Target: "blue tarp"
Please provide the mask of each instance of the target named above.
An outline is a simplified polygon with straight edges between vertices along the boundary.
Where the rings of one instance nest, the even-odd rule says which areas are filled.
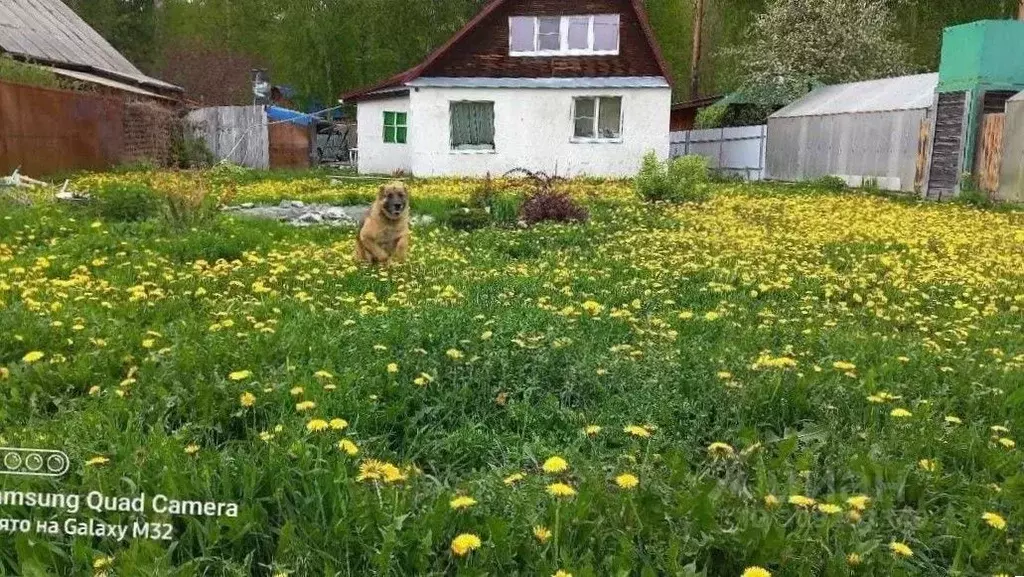
[[[302,126],[307,126],[316,121],[316,117],[293,110],[274,106],[267,106],[266,109],[269,122],[276,122],[287,121]]]

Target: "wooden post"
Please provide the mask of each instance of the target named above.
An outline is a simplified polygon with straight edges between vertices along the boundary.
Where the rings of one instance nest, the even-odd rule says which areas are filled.
[[[1024,20],[1024,0],[1019,0],[1018,13],[1018,19],[1020,20]]]
[[[702,46],[702,32],[705,8],[705,0],[695,0],[695,10],[693,40],[693,50],[691,74],[690,100],[698,98],[699,92],[699,76]]]

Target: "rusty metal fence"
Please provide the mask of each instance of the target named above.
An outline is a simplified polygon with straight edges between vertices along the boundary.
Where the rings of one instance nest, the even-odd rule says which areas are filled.
[[[0,82],[0,173],[10,173],[17,167],[26,175],[41,176],[63,171],[86,169],[102,170],[118,164],[124,151],[124,104],[121,99],[86,93],[52,89]]]

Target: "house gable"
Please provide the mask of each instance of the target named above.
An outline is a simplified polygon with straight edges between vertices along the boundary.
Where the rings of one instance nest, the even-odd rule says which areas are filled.
[[[453,45],[439,58],[422,71],[421,76],[458,77],[511,77],[516,78],[662,76],[659,58],[644,31],[640,16],[628,0],[507,0]],[[509,18],[515,16],[566,16],[588,14],[619,14],[619,54],[602,56],[511,56],[509,48]]]
[[[422,76],[446,77],[537,78],[624,77],[662,77],[671,85],[672,79],[640,0],[492,0],[456,34],[418,65],[369,87],[365,87],[342,95],[342,101],[355,102],[393,91]],[[509,42],[509,17],[514,16],[568,16],[590,14],[617,14],[619,18],[619,49],[617,55],[561,56],[511,56]]]

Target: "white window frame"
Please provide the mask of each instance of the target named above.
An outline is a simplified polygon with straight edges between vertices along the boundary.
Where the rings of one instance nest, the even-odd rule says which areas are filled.
[[[621,16],[617,14],[582,14],[574,15],[560,16],[560,29],[559,38],[561,47],[557,50],[539,50],[540,40],[540,31],[539,22],[541,18],[547,16],[524,16],[528,18],[532,18],[534,27],[534,50],[528,51],[513,51],[512,46],[512,17],[509,18],[509,55],[515,57],[558,56],[598,56],[619,55],[621,43]],[[616,34],[616,46],[614,50],[593,50],[595,40],[594,29],[595,16],[615,16],[619,27]],[[577,18],[588,18],[588,49],[570,49],[568,45],[569,20]]]
[[[572,100],[571,115],[570,119],[571,123],[571,133],[570,142],[575,143],[622,143],[624,132],[624,117],[626,100],[622,95],[612,94],[606,94],[602,95],[584,95],[574,96]],[[593,123],[593,134],[599,135],[599,125],[601,101],[606,98],[619,98],[620,102],[619,127],[619,136],[611,138],[604,138],[599,136],[591,137],[577,137],[575,133],[576,121],[577,117],[576,110],[576,104],[579,99],[594,99],[595,103]]]

